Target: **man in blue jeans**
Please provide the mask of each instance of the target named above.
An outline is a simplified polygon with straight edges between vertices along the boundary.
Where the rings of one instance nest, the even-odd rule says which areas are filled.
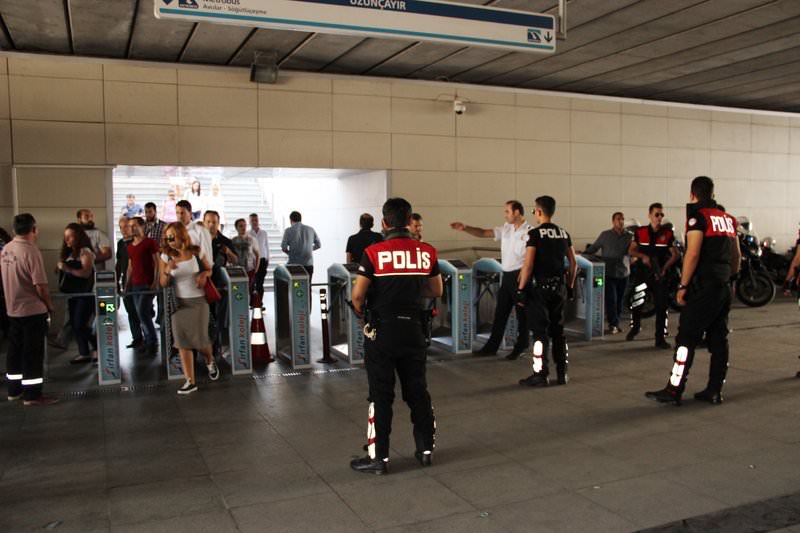
[[[612,216],[612,228],[604,231],[598,236],[595,242],[586,248],[583,254],[594,254],[602,249],[600,256],[605,264],[605,310],[609,328],[609,333],[616,334],[620,332],[619,321],[623,309],[625,293],[629,276],[629,263],[626,259],[633,235],[624,229],[624,213],[615,211]]]
[[[153,319],[153,302],[155,294],[157,279],[155,275],[159,248],[157,244],[153,239],[145,237],[145,220],[140,217],[133,217],[129,223],[134,238],[128,245],[128,253],[129,261],[127,277],[127,283],[128,291],[134,293],[134,302],[141,326],[144,343],[142,349],[147,352],[154,353],[158,347],[158,342]]]

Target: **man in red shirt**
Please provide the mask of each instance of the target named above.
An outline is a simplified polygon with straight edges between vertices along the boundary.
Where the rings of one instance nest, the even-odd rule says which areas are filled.
[[[128,267],[126,291],[134,293],[134,303],[140,322],[144,341],[143,350],[150,352],[156,352],[158,345],[157,338],[153,321],[153,301],[155,294],[157,279],[155,275],[157,266],[158,254],[158,244],[152,239],[145,237],[145,221],[140,217],[134,217],[129,222],[133,239],[128,245],[128,251],[129,263]]]

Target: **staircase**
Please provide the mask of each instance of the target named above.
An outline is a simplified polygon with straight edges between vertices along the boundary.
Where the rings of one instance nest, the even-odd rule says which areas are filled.
[[[273,271],[276,266],[287,262],[288,258],[280,249],[282,230],[275,222],[272,210],[264,198],[258,178],[240,177],[231,178],[222,176],[209,177],[193,172],[194,178],[201,182],[203,194],[210,194],[212,179],[220,183],[221,194],[225,200],[225,213],[226,223],[223,234],[229,237],[236,236],[234,221],[242,217],[249,222],[249,214],[255,212],[259,214],[261,228],[268,233],[270,249],[270,261],[265,286],[268,291],[273,289]],[[122,175],[115,173],[114,180],[113,201],[115,217],[117,220],[126,201],[126,194],[134,194],[138,203],[143,206],[146,202],[153,201],[157,206],[160,214],[161,204],[170,185],[168,177],[154,177],[150,175]],[[118,227],[115,223],[115,243],[120,237]]]

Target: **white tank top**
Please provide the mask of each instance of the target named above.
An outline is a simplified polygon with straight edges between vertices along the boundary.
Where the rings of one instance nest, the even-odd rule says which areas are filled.
[[[196,258],[193,257],[189,260],[176,262],[176,267],[171,273],[174,280],[174,286],[177,298],[186,299],[191,298],[204,297],[205,293],[203,289],[197,287],[196,281],[196,277],[200,270]],[[162,255],[162,259],[169,263],[170,258],[166,255]]]

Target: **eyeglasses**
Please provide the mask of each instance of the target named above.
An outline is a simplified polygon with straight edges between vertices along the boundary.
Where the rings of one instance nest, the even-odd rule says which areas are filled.
[[[167,235],[165,238],[166,241],[169,242],[174,242],[176,239],[177,238],[173,235]]]
[[[665,216],[664,213],[655,213],[654,216],[660,218],[664,217]]]

